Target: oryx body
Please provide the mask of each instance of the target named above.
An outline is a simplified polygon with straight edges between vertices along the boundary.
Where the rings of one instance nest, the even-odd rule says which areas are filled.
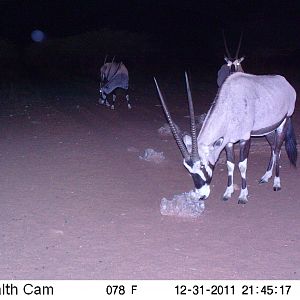
[[[174,136],[184,157],[184,164],[194,180],[195,190],[199,198],[204,199],[208,197],[210,192],[210,185],[214,167],[222,150],[226,148],[228,173],[228,185],[223,197],[224,201],[229,199],[234,191],[233,186],[234,156],[233,146],[236,142],[240,142],[240,160],[238,165],[242,176],[242,187],[238,203],[246,203],[248,194],[246,181],[247,161],[249,152],[251,136],[266,136],[272,151],[270,161],[265,175],[261,178],[261,182],[267,182],[272,175],[273,166],[275,165],[274,191],[280,190],[279,165],[280,150],[284,140],[288,156],[292,164],[296,166],[297,154],[296,140],[291,120],[295,105],[296,97],[296,92],[284,77],[277,75],[271,76],[258,76],[242,73],[236,73],[229,76],[221,87],[208,113],[198,136],[196,134],[193,122],[193,110],[190,109],[191,121],[191,136],[184,136],[184,145],[176,130],[172,130]],[[189,99],[189,106],[192,107],[192,102],[187,77],[186,77]],[[171,127],[172,120],[165,105],[163,105]],[[164,101],[159,90],[162,103]]]
[[[126,93],[126,97],[128,108],[131,109],[131,104],[130,104],[128,91],[129,85],[129,78],[128,71],[126,67],[122,62],[118,63],[113,61],[109,63],[105,63],[101,68],[100,72],[101,77],[100,86],[100,97],[99,102],[113,109],[115,108],[116,92],[117,89],[123,89]],[[113,95],[113,101],[111,106],[109,103],[107,97],[111,92]]]
[[[239,58],[239,54],[242,38],[242,33],[240,36],[239,43],[234,57],[232,57],[228,48],[224,32],[223,30],[223,37],[224,45],[226,53],[224,56],[224,59],[226,63],[225,65],[224,63],[218,71],[217,83],[219,87],[221,86],[229,75],[235,72],[244,72],[241,63],[244,59],[244,56]]]

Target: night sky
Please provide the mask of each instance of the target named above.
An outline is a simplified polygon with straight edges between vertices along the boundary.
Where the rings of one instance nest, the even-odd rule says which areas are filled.
[[[208,1],[167,1],[131,0],[114,1],[64,0],[0,0],[0,39],[8,41],[20,47],[26,47],[33,43],[31,36],[32,31],[38,29],[45,33],[46,41],[93,32],[101,31],[105,28],[114,31],[120,30],[133,33],[144,34],[159,41],[162,52],[169,53],[175,56],[181,52],[187,55],[196,56],[205,60],[209,57],[222,57],[224,50],[222,36],[222,30],[224,30],[229,41],[229,47],[234,51],[242,30],[244,35],[240,54],[254,57],[258,52],[291,53],[299,53],[300,45],[300,16],[299,1],[275,1],[255,0],[247,1],[243,0],[221,1],[212,0]]]
[[[0,0],[0,7],[1,11],[0,36],[17,41],[30,41],[30,31],[36,28],[43,30],[51,37],[61,37],[104,28],[118,29],[158,34],[167,38],[176,40],[195,39],[214,39],[213,34],[222,29],[233,31],[246,30],[249,36],[262,40],[266,34],[273,35],[280,34],[284,41],[288,39],[294,44],[299,39],[300,11],[298,1],[247,1],[243,0],[227,1],[217,1],[213,0],[207,1],[163,1],[135,0],[109,1],[47,0]]]

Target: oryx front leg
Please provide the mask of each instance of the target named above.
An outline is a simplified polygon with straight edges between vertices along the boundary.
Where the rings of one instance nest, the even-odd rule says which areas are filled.
[[[109,108],[114,109],[115,108],[115,104],[116,98],[117,97],[116,94],[113,94],[113,98],[111,107]]]
[[[130,101],[129,94],[126,94],[126,98],[128,109],[131,109],[132,107],[130,103]]]
[[[107,100],[105,96],[101,95],[99,99],[99,104],[104,105],[106,104]]]
[[[226,150],[227,163],[228,177],[227,187],[225,192],[223,195],[223,200],[226,201],[231,197],[234,191],[233,179],[234,167],[235,169],[234,160],[234,150],[233,145],[232,143],[228,143],[226,146],[225,150]]]
[[[110,107],[110,105],[106,97],[105,99],[101,98],[100,98],[99,100],[99,104],[104,105],[107,107]]]
[[[107,98],[107,94],[106,96],[104,93],[102,93],[99,100],[99,104],[104,105],[108,107],[110,107],[110,105]]]
[[[245,141],[244,140],[240,142],[240,156],[239,169],[241,174],[242,182],[241,190],[238,201],[238,204],[246,204],[248,201],[247,196],[248,198],[248,191],[246,178],[247,166],[247,162],[249,153],[250,145],[250,139]]]

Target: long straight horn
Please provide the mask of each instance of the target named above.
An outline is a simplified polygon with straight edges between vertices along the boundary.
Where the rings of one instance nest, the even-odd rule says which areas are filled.
[[[122,62],[120,62],[116,67],[116,68],[113,74],[110,76],[109,81],[111,81],[118,73],[120,69]]]
[[[239,43],[237,49],[235,56],[235,59],[237,59],[239,54],[240,49],[243,36],[243,30],[240,35]]]
[[[110,80],[110,74],[112,66],[114,62],[115,56],[114,56],[111,63],[110,64],[109,69],[107,73],[107,79]]]
[[[108,55],[106,55],[104,61],[103,65],[105,65],[105,64],[107,60]]]
[[[224,45],[226,53],[228,58],[231,59],[231,56],[229,51],[228,48],[225,35],[224,30],[222,30],[222,33]]]
[[[167,119],[173,135],[182,154],[182,155],[186,161],[189,161],[191,157],[186,148],[182,140],[179,136],[178,132],[172,119],[168,109],[161,92],[155,77],[154,76],[154,80],[162,105]]]
[[[194,162],[200,159],[199,156],[198,149],[197,138],[196,127],[194,110],[191,92],[188,77],[187,72],[185,72],[186,88],[187,88],[188,102],[189,106],[190,120],[191,136],[192,140],[192,154],[191,152],[192,161]]]

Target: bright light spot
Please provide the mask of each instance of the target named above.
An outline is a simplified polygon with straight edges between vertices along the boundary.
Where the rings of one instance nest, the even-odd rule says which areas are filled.
[[[45,38],[45,36],[44,32],[43,32],[40,30],[34,30],[33,32],[32,30],[31,36],[32,40],[36,42],[42,42]]]

